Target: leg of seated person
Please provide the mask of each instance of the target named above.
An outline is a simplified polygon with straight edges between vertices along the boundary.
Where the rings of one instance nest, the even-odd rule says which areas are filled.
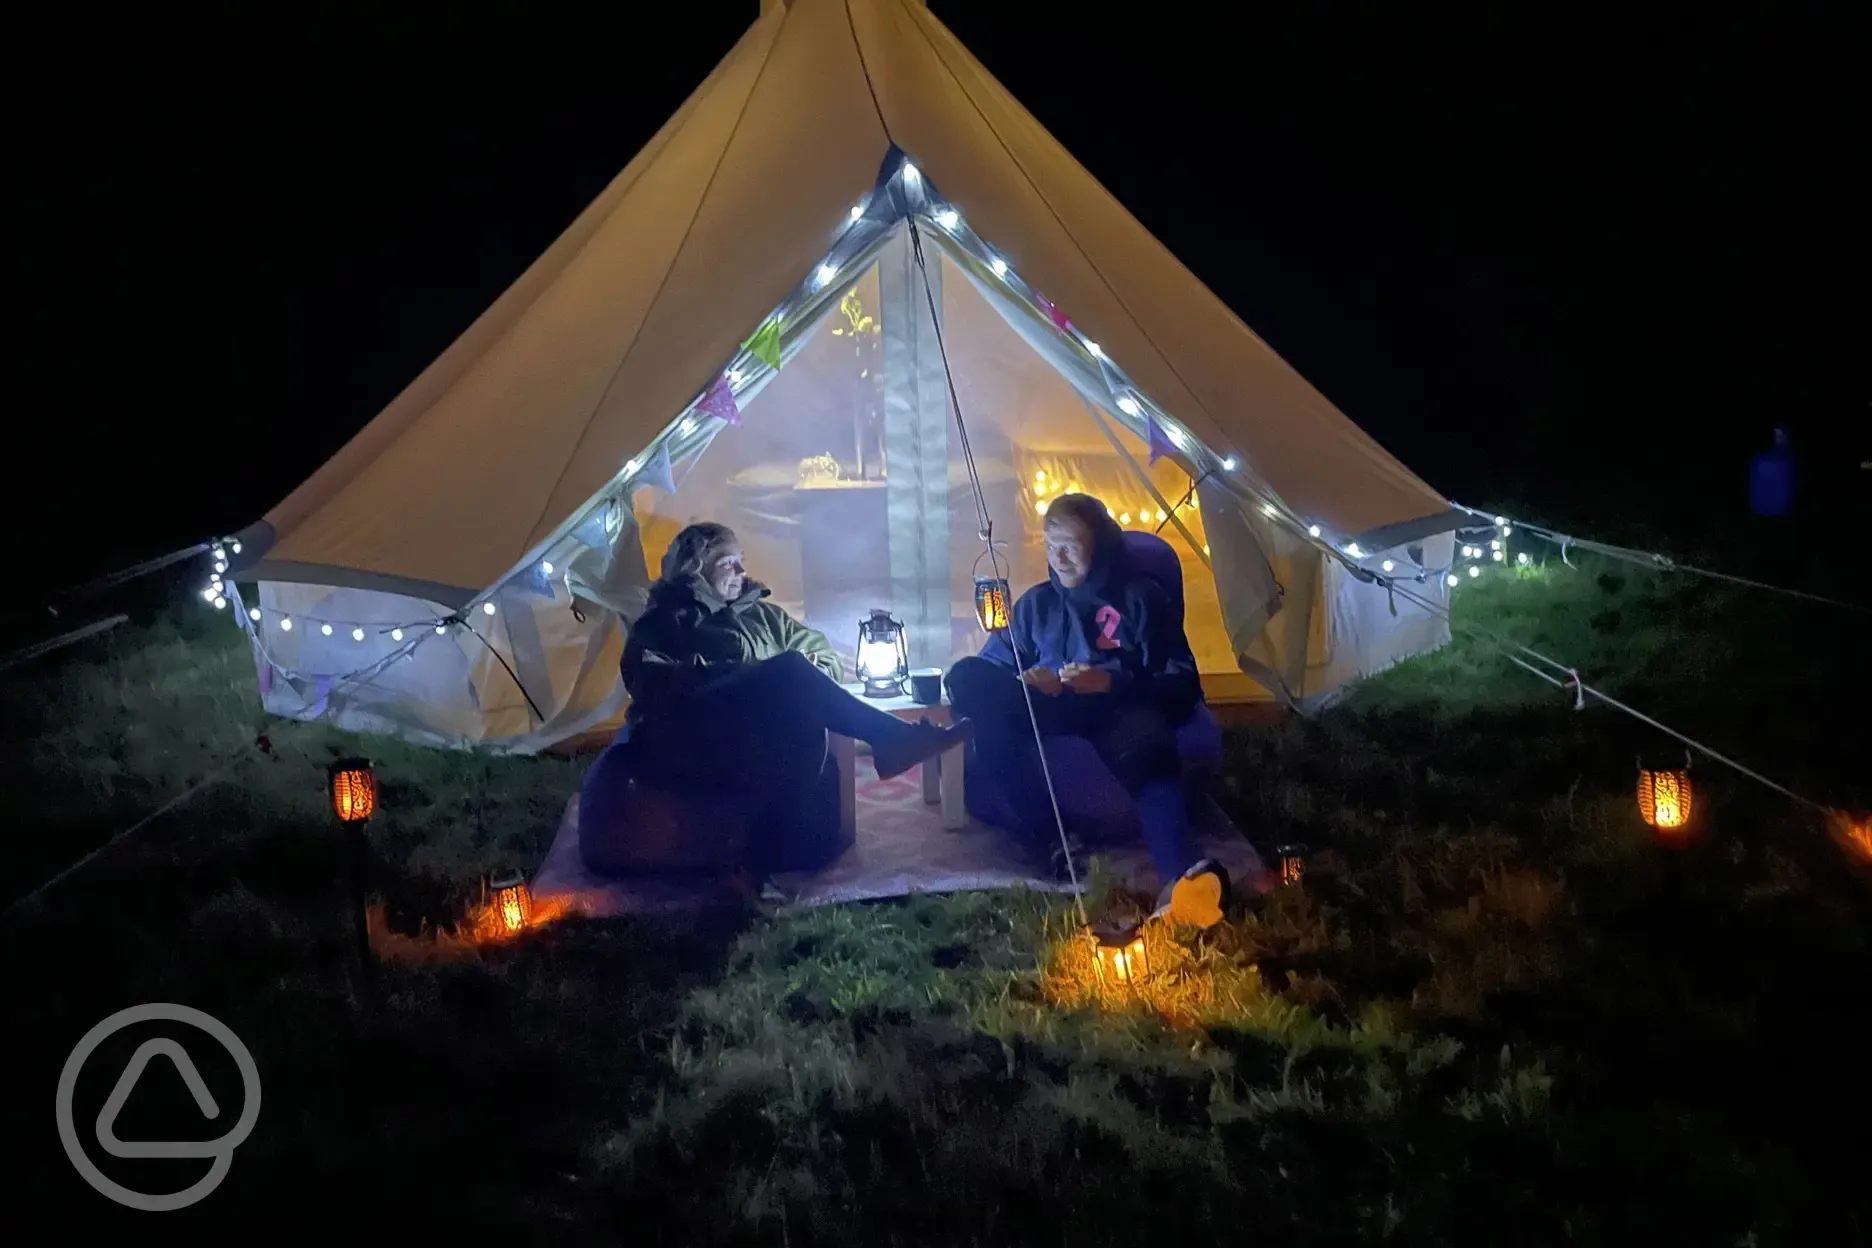
[[[1036,719],[1044,736],[1069,731],[1064,697],[1033,692],[1031,719],[1027,695],[1017,674],[1008,668],[974,656],[956,661],[946,680],[954,713],[969,718],[975,725],[977,757],[987,762],[1012,815],[1010,832],[1033,847],[1050,853],[1058,838],[1058,827],[1035,739]]]
[[[845,691],[803,655],[789,651],[754,664],[743,665],[711,689],[711,695],[746,708],[764,708],[767,713],[790,716],[786,722],[807,725],[818,734],[828,731],[870,744],[880,777],[894,776],[966,738],[970,727],[960,724],[943,730],[926,723],[908,723]],[[762,713],[752,712],[757,739]]]
[[[1188,808],[1181,780],[1181,763],[1170,719],[1153,707],[1121,704],[1110,708],[1100,725],[1088,735],[1105,764],[1133,796],[1137,804],[1142,832],[1161,883],[1168,884],[1197,862],[1190,834]]]

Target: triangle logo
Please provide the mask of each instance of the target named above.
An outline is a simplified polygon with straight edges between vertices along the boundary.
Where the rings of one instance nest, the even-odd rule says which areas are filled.
[[[157,1055],[168,1057],[204,1116],[211,1121],[219,1116],[219,1109],[191,1058],[178,1042],[164,1037],[146,1041],[138,1047],[100,1110],[96,1128],[100,1145],[109,1154],[122,1158],[178,1158],[215,1156],[224,1151],[223,1141],[122,1141],[115,1136],[115,1121],[149,1062]]]

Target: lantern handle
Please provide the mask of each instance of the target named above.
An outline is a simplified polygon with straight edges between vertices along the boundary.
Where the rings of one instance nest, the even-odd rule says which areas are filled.
[[[982,552],[975,559],[971,569],[971,578],[975,576],[981,562],[985,558],[991,558],[995,547],[1000,547],[1005,551],[1008,544],[1005,540],[992,540],[984,545]],[[997,579],[1006,579],[997,576]],[[998,572],[998,567],[993,569]]]

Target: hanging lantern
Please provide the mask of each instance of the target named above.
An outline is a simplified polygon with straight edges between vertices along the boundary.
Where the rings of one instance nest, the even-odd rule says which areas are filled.
[[[1299,885],[1304,875],[1306,846],[1301,844],[1289,844],[1277,848],[1276,853],[1278,861],[1279,879],[1283,886]]]
[[[1652,770],[1639,767],[1637,786],[1637,798],[1640,814],[1647,825],[1660,832],[1675,832],[1686,828],[1692,812],[1692,785],[1689,773],[1689,758],[1683,770]]]
[[[858,673],[864,683],[863,696],[878,699],[902,696],[909,672],[904,625],[890,616],[886,609],[877,608],[860,624],[857,655]]]
[[[490,883],[493,911],[502,933],[512,934],[523,930],[530,920],[532,907],[530,891],[523,875],[514,874]]]
[[[346,758],[333,763],[328,770],[328,790],[335,815],[344,824],[362,824],[374,814],[376,797],[374,771],[370,760],[362,758]]]
[[[1130,988],[1145,978],[1149,972],[1148,955],[1141,922],[1127,925],[1094,925],[1088,932],[1093,945],[1095,965],[1101,986]]]
[[[978,622],[983,629],[990,632],[1007,628],[1009,624],[1009,602],[1010,592],[1008,582],[1004,579],[992,577],[976,576],[974,580],[974,598]]]

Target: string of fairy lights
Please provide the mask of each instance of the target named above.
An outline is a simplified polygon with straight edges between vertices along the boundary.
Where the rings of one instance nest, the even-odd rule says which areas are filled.
[[[1322,524],[1296,515],[1232,453],[1215,453],[1145,395],[1095,341],[1019,275],[1013,265],[971,230],[959,208],[938,198],[914,162],[904,160],[894,178],[906,202],[1029,311],[1050,321],[1062,340],[1072,345],[1108,384],[1116,409],[1145,441],[1158,431],[1190,464],[1257,509],[1263,518],[1277,522],[1368,579],[1383,581],[1398,573],[1398,559],[1387,556],[1366,567],[1373,557],[1354,540],[1336,539]],[[440,636],[465,622],[470,612],[497,615],[496,596],[522,576],[534,591],[555,598],[558,569],[552,560],[535,555],[520,564],[462,611],[391,622],[345,619],[251,605],[240,622],[245,628],[367,644],[374,640],[396,646],[425,632]],[[830,286],[864,253],[890,219],[874,217],[872,206],[887,197],[876,191],[846,210],[826,258],[812,269],[800,288],[762,321],[763,330],[778,326],[783,318]],[[1513,523],[1498,515],[1492,527],[1458,530],[1456,556],[1447,568],[1419,565],[1407,575],[1420,583],[1440,574],[1450,590],[1494,565],[1528,567],[1530,555],[1509,550]],[[712,436],[726,421],[719,415],[702,411],[704,396],[700,396],[622,468],[613,484],[626,485],[675,440]],[[242,553],[240,540],[223,537],[209,549],[212,570],[200,596],[217,611],[229,608],[229,556]],[[736,401],[771,364],[749,346],[761,336],[757,331],[718,376]],[[1114,516],[1122,526],[1165,524],[1171,512],[1152,499],[1135,507],[1121,501]],[[1045,513],[1048,493],[1079,492],[1078,482],[1037,468],[1031,491],[1035,513]],[[590,517],[591,505],[574,514],[537,549],[554,550]],[[1173,509],[1195,513],[1200,509],[1193,491]]]

